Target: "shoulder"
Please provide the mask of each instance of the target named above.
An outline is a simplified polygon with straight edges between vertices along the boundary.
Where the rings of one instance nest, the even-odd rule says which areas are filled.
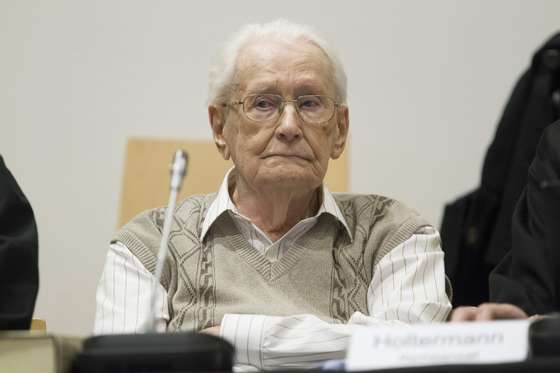
[[[560,163],[560,119],[552,124],[545,128],[537,151],[541,155],[552,160],[556,163]]]
[[[118,231],[112,242],[118,241],[128,243],[132,240],[141,242],[149,247],[158,247],[160,238],[162,233],[166,206],[146,210],[138,214]],[[207,194],[203,195],[196,195],[190,196],[179,202],[175,209],[172,230],[177,229],[185,229],[192,230],[195,234],[201,225],[208,207],[215,198],[215,194]]]
[[[536,149],[536,153],[529,169],[529,176],[539,182],[546,180],[555,180],[560,178],[560,121],[557,121],[545,128],[543,132],[542,136]]]
[[[333,195],[343,214],[350,229],[353,234],[355,241],[371,244],[382,251],[391,249],[395,247],[408,239],[422,227],[430,226],[430,223],[417,212],[404,204],[394,199],[387,197],[378,195],[338,194]]]
[[[560,120],[557,120],[557,121],[551,124],[545,128],[543,137],[550,139],[553,139],[560,140]]]
[[[343,214],[348,218],[373,224],[382,219],[396,223],[402,222],[411,219],[419,219],[423,220],[417,212],[404,204],[394,199],[384,196],[372,194],[358,194],[334,193],[333,196]]]

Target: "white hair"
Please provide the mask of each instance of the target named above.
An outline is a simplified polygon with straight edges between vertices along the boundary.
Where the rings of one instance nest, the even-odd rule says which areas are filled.
[[[251,42],[264,39],[284,41],[294,41],[303,39],[317,45],[326,55],[332,65],[337,99],[340,103],[346,103],[347,95],[347,79],[342,65],[338,56],[325,40],[316,34],[314,30],[307,26],[294,23],[283,19],[263,24],[249,24],[245,25],[235,32],[223,47],[217,64],[210,69],[209,80],[209,103],[215,104],[228,99],[235,72],[236,63],[241,50]]]

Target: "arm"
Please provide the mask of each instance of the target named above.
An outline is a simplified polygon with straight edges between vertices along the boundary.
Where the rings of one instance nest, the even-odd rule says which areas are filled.
[[[512,221],[512,249],[490,276],[490,297],[492,301],[512,303],[520,307],[529,314],[545,313],[557,310],[560,303],[558,298],[560,277],[560,251],[558,247],[560,240],[560,187],[542,189],[540,184],[544,181],[560,180],[560,121],[546,128],[536,150],[536,155],[529,169],[527,186],[516,206]]]
[[[433,227],[424,227],[409,239],[394,249],[381,260],[376,267],[368,295],[369,313],[373,319],[387,321],[396,320],[408,323],[441,321],[445,320],[451,308],[449,300],[446,293],[443,254],[441,247],[439,234]]]
[[[558,309],[560,302],[558,295],[560,287],[560,251],[558,247],[560,240],[560,188],[542,188],[540,182],[560,180],[560,121],[546,128],[536,150],[536,155],[529,169],[528,182],[516,206],[512,220],[512,246],[510,251],[503,259],[490,275],[490,300],[497,303],[482,304],[478,307],[462,307],[453,311],[451,321],[461,321],[524,318],[528,315],[543,314]]]
[[[38,243],[37,230],[33,213],[30,205],[0,156],[0,330],[15,329],[28,329],[31,321],[38,289]]]
[[[237,363],[257,366],[264,369],[281,367],[298,368],[310,368],[325,360],[344,358],[350,335],[354,330],[365,326],[403,324],[417,322],[444,321],[451,307],[445,292],[445,278],[443,266],[443,255],[439,242],[439,234],[432,228],[426,228],[395,248],[375,266],[367,298],[369,317],[358,312],[354,313],[347,324],[331,324],[311,315],[298,315],[285,317],[229,314],[223,318],[220,335],[235,345]]]
[[[154,277],[130,251],[122,244],[118,242],[111,245],[107,254],[106,261],[97,289],[96,298],[96,313],[94,329],[94,334],[133,333],[141,332],[148,313],[148,307],[151,285]],[[161,283],[157,290],[159,302],[159,313],[155,315],[158,324],[163,330],[169,319],[169,313],[167,303],[167,294]]]

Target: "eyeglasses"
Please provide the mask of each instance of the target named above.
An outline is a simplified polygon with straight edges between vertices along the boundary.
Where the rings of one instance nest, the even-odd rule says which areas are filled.
[[[255,122],[275,122],[280,118],[287,103],[294,103],[296,111],[303,122],[314,125],[320,125],[325,124],[331,120],[336,109],[340,104],[334,101],[331,97],[320,95],[306,95],[300,96],[293,100],[285,100],[282,96],[274,94],[255,94],[247,96],[241,101],[232,102],[230,105],[242,105],[243,111],[247,118]]]

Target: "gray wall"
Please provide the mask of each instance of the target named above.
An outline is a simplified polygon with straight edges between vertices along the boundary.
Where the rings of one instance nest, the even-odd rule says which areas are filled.
[[[51,331],[86,335],[91,330],[95,306],[95,290],[107,247],[116,225],[125,141],[130,135],[210,139],[205,107],[207,70],[219,43],[242,23],[282,17],[313,25],[338,47],[349,75],[349,100],[351,116],[351,191],[391,195],[416,208],[439,227],[444,203],[477,185],[483,156],[513,83],[529,62],[532,51],[559,27],[560,1],[392,1],[292,1],[274,2],[252,1],[141,1],[137,0],[59,1],[1,0],[0,9],[0,151],[34,206],[39,228],[41,285],[35,316],[45,318]]]

